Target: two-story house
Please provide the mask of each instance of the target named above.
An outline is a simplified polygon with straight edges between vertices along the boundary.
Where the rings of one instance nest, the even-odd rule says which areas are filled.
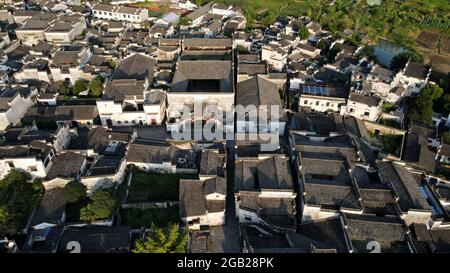
[[[129,22],[133,24],[141,24],[148,19],[148,12],[146,9],[130,7],[122,6],[116,6],[103,4],[99,3],[92,7],[92,11],[94,18],[101,19],[124,21]]]
[[[78,14],[74,14],[69,16],[65,16],[61,18],[56,22],[48,29],[45,31],[45,35],[46,41],[51,42],[57,44],[70,44],[74,40],[75,36],[80,34],[87,28],[85,19],[83,15]]]
[[[61,47],[59,51],[57,51],[51,60],[50,69],[51,74],[54,81],[62,81],[67,80],[73,84],[80,78],[86,78],[90,79],[91,77],[89,74],[87,78],[84,74],[83,68],[92,56],[92,53],[89,47],[85,45],[75,45],[71,46],[65,46]]]
[[[266,61],[270,67],[272,69],[278,71],[282,71],[285,66],[287,62],[288,56],[288,51],[280,46],[276,44],[270,43],[272,44],[264,45],[262,48],[262,55],[261,59]]]
[[[299,108],[305,108],[320,112],[340,112],[342,107],[346,104],[348,94],[343,90],[338,88],[322,86],[314,85],[300,84],[300,91]]]
[[[260,223],[264,225],[274,226],[280,229],[289,230],[296,230],[296,200],[295,202],[296,194],[294,190],[294,182],[288,158],[283,155],[259,155],[258,158],[242,158],[236,159],[235,184],[236,213],[240,223]]]
[[[357,118],[372,121],[376,121],[382,112],[382,102],[383,102],[381,98],[375,95],[369,95],[352,92],[349,97],[347,103],[345,114],[348,115],[353,116]]]
[[[97,101],[97,105],[102,124],[109,127],[114,126],[147,125],[152,125],[161,124],[164,117],[165,105],[165,96],[164,92],[156,90],[152,92],[148,90],[150,85],[153,81],[155,63],[154,59],[141,54],[135,54],[121,61],[117,70],[114,74],[112,80],[106,82],[104,94],[101,100]]]
[[[412,94],[417,94],[427,83],[432,69],[428,66],[410,61],[409,60],[405,67],[400,73],[400,82],[404,87],[406,91],[406,95],[408,96]]]
[[[19,86],[13,87],[7,87],[0,92],[0,130],[4,130],[11,125],[17,125],[25,114],[28,108],[34,105],[35,101],[35,97],[37,94],[37,89],[35,88],[31,89],[31,88]]]
[[[226,204],[225,200],[226,194],[226,187],[227,183],[225,178],[216,175],[215,177],[196,180],[192,180],[180,179],[180,190],[179,192],[180,206],[179,210],[182,221],[191,229],[200,229],[204,227],[225,225],[225,210]]]

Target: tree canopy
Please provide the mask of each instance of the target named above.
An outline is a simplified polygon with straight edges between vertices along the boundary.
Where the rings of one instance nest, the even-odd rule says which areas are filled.
[[[68,203],[76,203],[81,201],[85,199],[87,195],[86,194],[86,187],[81,183],[76,181],[72,181],[68,183],[67,183],[65,187],[64,188],[64,194],[65,198]]]
[[[68,96],[71,94],[71,90],[69,86],[68,86],[66,82],[62,82],[59,86],[59,89],[58,90],[60,94]]]
[[[306,39],[308,38],[310,34],[308,28],[306,26],[302,25],[299,30],[299,34],[298,34],[300,39]]]
[[[183,17],[181,17],[179,21],[179,25],[187,26],[191,25],[192,21],[191,19],[185,16]]]
[[[450,143],[450,132],[444,132],[442,138],[443,136],[443,141],[444,143],[449,145]]]
[[[73,93],[74,95],[78,95],[79,93],[87,90],[88,89],[88,85],[86,81],[82,79],[78,79],[80,80],[75,81],[73,88]]]
[[[0,236],[11,235],[16,234],[23,225],[25,220],[28,216],[32,209],[38,207],[44,191],[43,186],[41,182],[29,182],[31,176],[27,173],[13,170],[0,181]]]
[[[187,240],[186,231],[180,229],[178,224],[170,224],[166,229],[158,228],[153,224],[150,232],[144,240],[137,241],[135,247],[132,251],[135,253],[184,253],[186,245]]]
[[[8,209],[8,207],[4,205],[0,205],[0,234],[3,236],[8,235],[12,235],[16,234],[20,227],[19,226],[19,219],[20,219],[12,209]]]
[[[89,82],[89,86],[91,93],[92,96],[95,97],[99,97],[102,95],[103,91],[103,84],[104,80],[101,76],[97,76]]]
[[[409,116],[411,120],[422,123],[427,124],[432,124],[433,108],[433,102],[441,97],[443,92],[442,88],[434,84],[429,84],[422,88],[418,97],[413,99],[409,104]]]
[[[90,198],[90,202],[84,207],[80,211],[80,220],[85,221],[90,223],[96,220],[105,219],[109,218],[115,211],[117,207],[117,202],[115,198],[111,196],[109,192],[104,190],[97,190]]]
[[[390,64],[390,69],[392,70],[396,70],[403,69],[408,61],[409,60],[410,60],[414,62],[419,62],[419,63],[423,61],[423,57],[418,53],[413,51],[407,51],[405,52],[399,53],[398,55],[394,56]]]
[[[276,19],[275,15],[271,13],[267,14],[260,22],[263,26],[267,27],[274,23]]]

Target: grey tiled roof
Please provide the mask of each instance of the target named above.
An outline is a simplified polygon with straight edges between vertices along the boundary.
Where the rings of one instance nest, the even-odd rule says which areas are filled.
[[[59,250],[59,252],[70,252],[65,248],[70,241],[76,241],[80,243],[81,247],[81,253],[107,253],[128,252],[131,244],[131,228],[128,226],[115,226],[111,227],[93,226],[87,226],[83,227],[69,227],[64,233],[61,239]]]
[[[413,62],[410,61],[405,68],[404,75],[415,78],[420,79],[425,79],[428,73],[429,69],[428,67],[422,64],[417,63]]]
[[[374,106],[378,106],[380,104],[381,100],[381,98],[376,96],[371,96],[355,93],[351,93],[349,97],[349,103],[352,102],[356,102],[360,103],[365,104],[372,107]]]
[[[219,153],[218,150],[213,150],[205,149],[207,150],[202,150],[200,162],[200,167],[199,174],[202,175],[216,175],[223,176],[224,174],[224,167],[226,155],[222,154]]]
[[[355,252],[369,252],[366,245],[371,241],[376,241],[380,244],[382,253],[389,252],[410,252],[406,237],[407,228],[400,219],[396,217],[382,217],[370,215],[345,214],[345,222],[347,226],[346,230]]]
[[[151,58],[141,54],[135,54],[121,61],[116,71],[113,76],[114,79],[128,79],[145,80],[146,76],[151,83],[153,81],[154,69],[156,62],[155,60]]]
[[[80,171],[82,166],[86,159],[86,157],[77,153],[70,152],[66,152],[55,157],[53,164],[48,174],[46,178],[50,180],[57,177],[68,178],[76,178]]]
[[[393,189],[398,197],[400,198],[398,201],[400,207],[403,212],[406,212],[411,209],[415,209],[429,211],[431,212],[430,206],[425,198],[419,190],[419,186],[410,172],[404,167],[394,163],[390,161],[381,161],[377,163],[379,168],[379,173],[383,181],[390,183],[393,187]]]
[[[259,160],[255,158],[251,158],[239,160],[236,161],[235,178],[235,190],[254,190],[258,189],[277,190],[293,190],[293,183],[291,171],[288,158],[281,157],[277,155],[273,155],[266,159]]]
[[[202,216],[209,212],[219,212],[225,210],[225,200],[207,200],[205,195],[216,193],[224,195],[226,194],[226,181],[224,178],[216,176],[205,180],[190,180],[180,179],[180,186],[179,196],[180,202],[180,217]]]
[[[33,219],[32,226],[37,225],[43,223],[55,224],[59,224],[62,219],[63,213],[65,209],[66,201],[64,195],[64,187],[54,187],[46,190],[42,199],[39,207]]]
[[[128,97],[132,98],[137,97],[143,99],[144,93],[144,81],[140,81],[132,79],[115,79],[106,83],[103,98],[107,100],[122,101]]]
[[[260,76],[256,76],[238,83],[236,91],[236,104],[245,106],[252,105],[257,106],[264,105],[268,106],[268,110],[273,105],[277,105],[282,108],[280,99],[278,91],[278,85],[270,81],[265,79]]]
[[[171,162],[176,152],[179,149],[174,146],[170,145],[152,145],[133,143],[129,146],[126,158],[128,162],[147,163],[161,164],[164,162]]]

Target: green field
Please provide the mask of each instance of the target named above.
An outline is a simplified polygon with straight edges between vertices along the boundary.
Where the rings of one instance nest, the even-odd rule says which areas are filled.
[[[133,228],[139,228],[143,227],[150,228],[152,223],[159,227],[164,227],[171,223],[179,223],[179,210],[178,206],[173,206],[175,207],[163,208],[135,209],[122,209],[121,213],[122,225],[129,225]]]
[[[175,174],[156,174],[141,172],[143,171],[133,170],[133,176],[130,189],[129,202],[168,201],[166,200],[174,201],[178,201],[179,197],[179,179],[197,179],[199,175]]]
[[[450,6],[447,0],[381,0],[381,6],[369,6],[366,0],[336,0],[333,5],[324,0],[214,0],[214,2],[240,6],[244,11],[250,25],[257,23],[268,24],[274,21],[277,15],[284,15],[299,16],[306,15],[321,23],[327,29],[333,32],[338,33],[346,29],[351,29],[363,36],[363,40],[368,41],[381,36],[398,42],[404,45],[415,46],[414,40],[423,28],[433,28],[443,32],[449,33],[450,19]],[[197,3],[205,3],[205,0],[198,0]],[[265,16],[261,18],[262,10]]]

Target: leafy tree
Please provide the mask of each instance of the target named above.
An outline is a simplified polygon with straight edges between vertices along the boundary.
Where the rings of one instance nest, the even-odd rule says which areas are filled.
[[[76,181],[72,181],[68,183],[67,183],[65,187],[64,188],[64,194],[65,198],[68,203],[75,203],[79,202],[83,200],[87,197],[86,192],[86,187],[81,183]]]
[[[106,62],[111,69],[116,69],[118,65],[117,62],[111,59]]]
[[[135,253],[184,253],[187,240],[186,231],[184,230],[180,230],[178,224],[170,224],[166,229],[158,228],[152,224],[151,232],[147,235],[145,239],[137,242],[135,247],[132,251]]]
[[[69,96],[71,94],[71,90],[70,88],[65,81],[61,83],[59,87],[59,93],[63,95]]]
[[[443,142],[446,144],[450,144],[450,132],[447,132],[443,133]]]
[[[104,79],[100,76],[98,76],[89,82],[89,86],[91,93],[91,95],[95,97],[99,97],[102,95],[103,91],[103,83]]]
[[[351,45],[357,47],[360,45],[362,39],[361,38],[358,34],[352,34],[352,35],[348,37],[346,41]]]
[[[189,18],[185,16],[183,17],[181,17],[179,21],[179,25],[188,26],[190,26],[192,22],[193,21]]]
[[[270,13],[262,19],[260,23],[264,26],[267,27],[271,25],[275,22],[276,18],[272,13]]]
[[[443,90],[438,86],[434,84],[429,84],[421,89],[420,93],[418,97],[412,100],[409,104],[409,117],[414,121],[426,124],[432,124],[433,106],[433,102],[442,96]]]
[[[27,181],[31,178],[28,173],[11,170],[0,182],[0,235],[14,235],[22,224],[31,211],[39,205],[44,191],[43,186],[41,182],[35,182],[31,183]]]
[[[197,6],[201,6],[209,2],[207,1],[209,0],[195,0],[193,1]]]
[[[306,39],[308,38],[310,34],[308,28],[306,26],[302,25],[299,30],[299,34],[298,34],[301,40],[302,39]]]
[[[81,79],[80,79],[76,81],[75,82],[73,88],[73,94],[78,95],[79,93],[84,91],[88,89],[88,85],[86,81]]]
[[[450,112],[450,94],[447,93],[440,97],[433,106],[435,111],[441,113],[445,115],[448,115]]]
[[[399,155],[401,143],[402,136],[390,135],[384,135],[383,134],[382,139],[383,150],[388,153],[395,155]]]
[[[344,17],[343,19],[339,21],[338,26],[341,31],[345,31],[344,30],[352,27],[353,23],[352,19],[348,17]]]
[[[364,47],[363,47],[358,54],[360,56],[368,57],[366,58],[370,61],[376,62],[374,63],[379,63],[377,58],[374,54],[374,50],[375,50],[373,46],[368,45]]]
[[[254,27],[255,21],[253,13],[252,15],[252,10],[249,9],[249,8],[245,8],[243,9],[244,13],[247,23],[247,25],[246,23],[248,29],[252,29]]]
[[[19,229],[19,217],[12,211],[7,208],[7,206],[0,206],[0,235],[4,236],[17,234],[17,233]]]
[[[114,212],[117,206],[117,201],[107,191],[101,190],[97,190],[90,198],[90,203],[86,206],[81,209],[80,214],[80,220],[88,222],[92,222],[96,220],[109,218]]]
[[[402,69],[404,68],[409,59],[414,62],[419,62],[419,63],[423,61],[423,58],[419,53],[411,51],[408,51],[400,53],[398,55],[394,56],[391,62],[390,66],[391,70],[395,70]]]
[[[246,54],[250,53],[248,49],[242,46],[237,46],[236,49],[239,54]]]
[[[386,103],[383,104],[383,112],[388,113],[396,109],[396,105],[391,103],[386,102]]]
[[[331,48],[328,51],[328,56],[329,60],[334,60],[339,52],[341,51],[341,48],[339,46],[335,46]]]

